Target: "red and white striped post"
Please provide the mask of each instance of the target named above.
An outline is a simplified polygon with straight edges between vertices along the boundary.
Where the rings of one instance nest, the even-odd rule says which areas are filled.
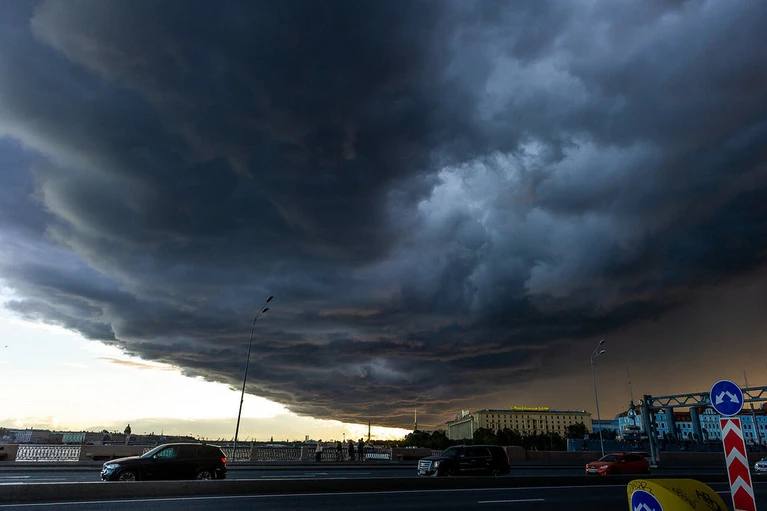
[[[746,448],[740,418],[734,417],[720,417],[720,423],[724,450],[732,500],[735,511],[757,511],[752,480],[750,472]]]

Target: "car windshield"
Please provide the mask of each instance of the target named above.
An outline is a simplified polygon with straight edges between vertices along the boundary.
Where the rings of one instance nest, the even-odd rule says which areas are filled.
[[[611,455],[606,455],[599,459],[598,461],[607,462],[615,462],[619,460],[619,457],[616,455]]]
[[[443,451],[442,456],[450,458],[457,458],[460,452],[460,448],[452,447]]]

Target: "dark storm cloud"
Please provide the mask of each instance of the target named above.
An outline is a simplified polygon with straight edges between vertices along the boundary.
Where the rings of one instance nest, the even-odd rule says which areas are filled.
[[[692,299],[699,289],[758,269],[767,248],[767,70],[767,48],[760,42],[767,11],[763,5],[704,2],[606,5],[553,2],[249,2],[243,3],[66,1],[15,6],[0,34],[0,150],[1,276],[17,296],[8,306],[28,317],[59,323],[148,359],[177,364],[189,373],[236,385],[241,373],[249,316],[268,293],[279,298],[258,328],[250,391],[285,403],[295,411],[316,416],[393,425],[407,424],[413,407],[429,410],[429,421],[497,395],[509,386],[572,370],[560,354],[581,351],[586,340],[661,314]]]

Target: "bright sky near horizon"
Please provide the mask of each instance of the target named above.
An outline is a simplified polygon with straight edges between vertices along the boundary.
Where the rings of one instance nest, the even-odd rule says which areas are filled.
[[[142,433],[190,434],[209,438],[227,438],[233,435],[239,392],[223,384],[185,376],[178,367],[131,358],[117,348],[83,338],[77,333],[55,326],[27,321],[0,307],[0,403],[0,426],[21,428],[34,427],[67,430],[122,430],[128,422],[135,433]],[[357,438],[367,434],[367,424],[350,424],[295,415],[281,404],[252,395],[246,395],[241,432],[242,439],[302,439],[306,436],[326,439]],[[372,427],[373,438],[401,438],[408,431],[395,428]]]

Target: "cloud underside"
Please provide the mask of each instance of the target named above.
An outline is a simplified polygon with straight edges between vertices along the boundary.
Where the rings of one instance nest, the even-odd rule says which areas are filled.
[[[2,5],[9,21],[0,27],[0,276],[16,297],[6,306],[27,317],[60,324],[146,359],[176,365],[188,373],[235,386],[241,377],[251,318],[267,294],[278,297],[256,327],[248,391],[280,402],[301,414],[360,423],[407,425],[416,407],[427,423],[516,384],[569,370],[563,352],[581,353],[590,339],[662,314],[693,299],[699,291],[760,269],[767,245],[767,47],[762,43],[767,4],[709,2],[609,5],[556,2],[250,2],[221,5],[199,2],[68,1]],[[683,351],[695,341],[680,339],[666,348]]]

